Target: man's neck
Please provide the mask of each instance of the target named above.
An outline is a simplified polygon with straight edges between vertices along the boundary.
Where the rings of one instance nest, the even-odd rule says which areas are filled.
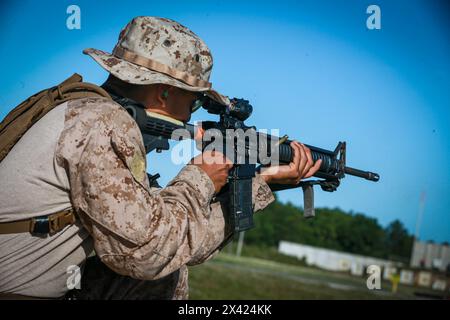
[[[126,91],[112,83],[107,81],[105,81],[101,86],[102,88],[111,93],[117,96],[118,96],[135,100],[131,96],[130,98],[129,92]]]

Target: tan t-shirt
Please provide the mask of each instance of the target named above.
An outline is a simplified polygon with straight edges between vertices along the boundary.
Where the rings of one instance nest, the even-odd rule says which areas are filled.
[[[51,111],[34,125],[27,132],[18,142],[4,160],[0,162],[0,222],[14,221],[54,213],[71,207],[69,183],[65,169],[56,164],[55,153],[58,139],[64,127],[64,121],[67,104],[66,102]],[[35,237],[28,233],[0,235],[0,291],[39,297],[60,297],[68,291],[66,283],[71,274],[67,269],[70,265],[80,265],[93,248],[92,239],[78,220],[76,225],[67,227],[62,231],[52,236]]]

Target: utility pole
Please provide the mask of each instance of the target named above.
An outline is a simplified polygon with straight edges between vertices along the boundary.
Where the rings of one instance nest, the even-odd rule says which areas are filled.
[[[420,226],[421,226],[424,209],[425,207],[426,195],[425,191],[422,191],[420,198],[418,215],[417,218],[416,222],[415,239],[418,240],[419,238],[420,230]]]
[[[419,241],[420,229],[422,222],[423,215],[425,206],[426,196],[426,192],[422,190],[420,197],[418,214],[416,220],[416,226],[415,233],[413,241],[413,245],[412,249],[411,254],[410,266],[412,266],[414,257],[414,250],[416,242]]]

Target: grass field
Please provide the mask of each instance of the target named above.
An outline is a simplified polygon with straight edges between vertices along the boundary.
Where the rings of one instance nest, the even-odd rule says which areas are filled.
[[[251,257],[238,257],[225,253],[220,253],[217,257],[199,266],[190,267],[190,299],[315,299],[418,299],[414,293],[419,290],[413,287],[405,286],[400,286],[396,294],[391,293],[391,286],[389,282],[382,282],[382,290],[368,290],[366,286],[366,278],[355,277],[348,274],[336,273],[305,266],[276,262],[264,259]],[[429,290],[419,289],[421,291],[432,292]]]

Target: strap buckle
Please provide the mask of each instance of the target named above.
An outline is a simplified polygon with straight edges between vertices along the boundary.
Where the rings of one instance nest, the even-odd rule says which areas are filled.
[[[46,216],[37,217],[31,219],[30,232],[34,234],[48,234],[52,235],[60,231],[69,225],[74,224],[76,219],[74,214],[72,210],[67,210],[62,212]]]

